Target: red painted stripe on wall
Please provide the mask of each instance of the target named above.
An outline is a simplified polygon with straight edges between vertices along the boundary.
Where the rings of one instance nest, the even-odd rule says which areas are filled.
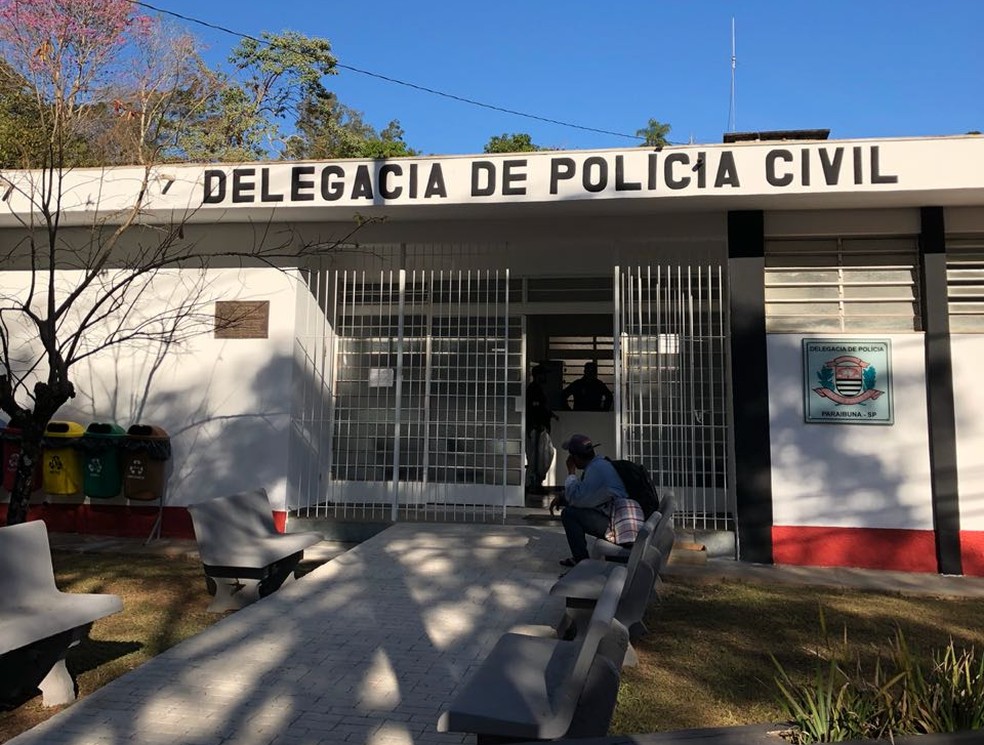
[[[851,567],[916,572],[936,573],[938,569],[936,554],[934,531],[918,530],[799,526],[774,526],[772,530],[773,544],[773,560],[778,564]]]
[[[965,575],[976,576],[984,576],[984,531],[960,531],[962,569]]]
[[[29,510],[28,520],[43,520],[50,532],[73,533],[110,536],[147,538],[153,529],[159,510],[158,506],[147,506],[57,503],[32,505]],[[195,539],[190,513],[185,507],[165,506],[163,511],[161,537],[168,538]],[[274,511],[273,517],[277,530],[284,533],[287,515],[285,511]],[[6,525],[7,504],[1,504],[0,509],[0,525]]]

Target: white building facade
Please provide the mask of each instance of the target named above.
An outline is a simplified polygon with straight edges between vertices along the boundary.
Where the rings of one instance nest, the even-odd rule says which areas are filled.
[[[184,505],[258,485],[268,489],[282,524],[294,515],[336,519],[499,519],[524,503],[527,480],[523,395],[533,363],[548,363],[555,388],[579,376],[583,362],[596,360],[616,399],[611,412],[558,412],[552,439],[583,430],[602,443],[603,454],[641,460],[678,499],[685,529],[732,532],[739,560],[984,575],[984,473],[975,456],[984,446],[984,395],[974,383],[984,352],[984,137],[854,140],[759,139],[704,146],[333,162],[163,166],[153,172],[139,225],[128,238],[134,248],[164,227],[180,225],[180,240],[216,257],[204,275],[217,319],[235,320],[166,350],[127,346],[75,370],[78,395],[62,418],[82,422],[153,423],[170,433],[174,453],[163,506],[165,535],[191,534]],[[108,223],[132,206],[145,172],[126,168],[68,173],[62,211],[67,239],[83,242],[94,220]],[[36,511],[54,524],[94,531],[144,529],[154,510],[124,501],[39,495]],[[0,216],[0,249],[13,251],[27,227],[31,173],[5,173],[8,188]],[[264,244],[278,248],[276,266],[241,265],[220,255]],[[145,312],[164,306],[193,269],[176,270]],[[26,284],[29,271],[13,265],[0,274],[5,295]],[[332,246],[292,262],[291,248]]]

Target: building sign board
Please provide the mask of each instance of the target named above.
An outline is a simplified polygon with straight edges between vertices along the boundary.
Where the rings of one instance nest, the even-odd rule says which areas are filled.
[[[893,408],[890,341],[865,339],[803,339],[804,419],[808,423],[861,424],[893,424]]]
[[[880,145],[831,145],[808,148],[772,147],[753,163],[744,150],[717,149],[656,152],[651,150],[590,154],[574,153],[532,157],[482,158],[412,161],[341,162],[253,165],[204,169],[201,197],[202,205],[235,205],[264,204],[270,206],[302,204],[392,204],[497,201],[512,198],[585,198],[594,195],[637,195],[661,193],[740,193],[744,183],[764,184],[779,192],[791,187],[898,184],[899,177],[883,166]]]
[[[163,164],[150,168],[74,169],[65,175],[60,199],[63,217],[78,216],[86,225],[94,213],[124,214],[138,203],[142,215],[197,222],[245,220],[289,208],[293,220],[306,209],[326,220],[332,212],[361,214],[384,208],[465,205],[534,204],[605,200],[709,200],[724,210],[731,200],[753,197],[833,197],[860,194],[896,199],[901,194],[933,193],[937,204],[945,193],[967,205],[984,192],[980,176],[984,155],[984,137],[900,139],[758,143],[584,151],[545,151],[528,153],[439,156],[369,160],[295,161],[230,164]],[[0,174],[0,225],[18,225],[37,208],[45,183],[41,172],[7,170]]]

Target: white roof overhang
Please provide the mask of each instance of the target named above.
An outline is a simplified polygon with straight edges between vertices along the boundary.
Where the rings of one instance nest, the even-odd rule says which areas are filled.
[[[360,160],[226,164],[166,164],[147,169],[136,167],[73,170],[63,174],[60,221],[68,226],[120,221],[139,206],[141,223],[342,222],[360,216],[417,221],[435,219],[502,219],[515,216],[632,215],[671,211],[783,210],[984,205],[984,136],[967,136],[929,138],[756,142],[679,147],[584,151],[551,151],[497,155],[441,156],[370,161]],[[38,221],[34,205],[41,197],[42,173],[26,171],[0,171],[0,228]]]

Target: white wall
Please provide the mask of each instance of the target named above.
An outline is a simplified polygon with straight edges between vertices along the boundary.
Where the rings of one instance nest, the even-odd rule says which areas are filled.
[[[951,338],[954,390],[954,400],[960,504],[961,529],[979,531],[984,530],[984,437],[984,388],[982,384],[984,367],[984,334],[957,334]]]
[[[171,347],[158,359],[159,345],[131,343],[97,355],[72,368],[77,395],[56,417],[76,421],[85,426],[94,421],[115,422],[124,427],[137,423],[161,426],[171,437],[173,453],[166,504],[182,505],[256,486],[266,487],[276,508],[282,509],[285,499],[291,382],[295,374],[292,354],[295,313],[295,278],[276,269],[227,269],[207,271],[203,311],[212,314],[215,300],[270,300],[269,339],[217,339],[208,331]],[[178,278],[173,274],[156,284],[157,299],[145,298],[139,307],[149,317],[165,304],[179,302],[197,271]],[[7,288],[27,281],[27,272],[4,272],[0,284]]]
[[[932,515],[924,359],[924,342],[922,334],[874,335],[870,337],[891,340],[894,425],[805,424],[803,410],[804,384],[802,338],[860,338],[861,334],[772,334],[767,339],[774,524],[778,526],[825,526],[932,530]]]

